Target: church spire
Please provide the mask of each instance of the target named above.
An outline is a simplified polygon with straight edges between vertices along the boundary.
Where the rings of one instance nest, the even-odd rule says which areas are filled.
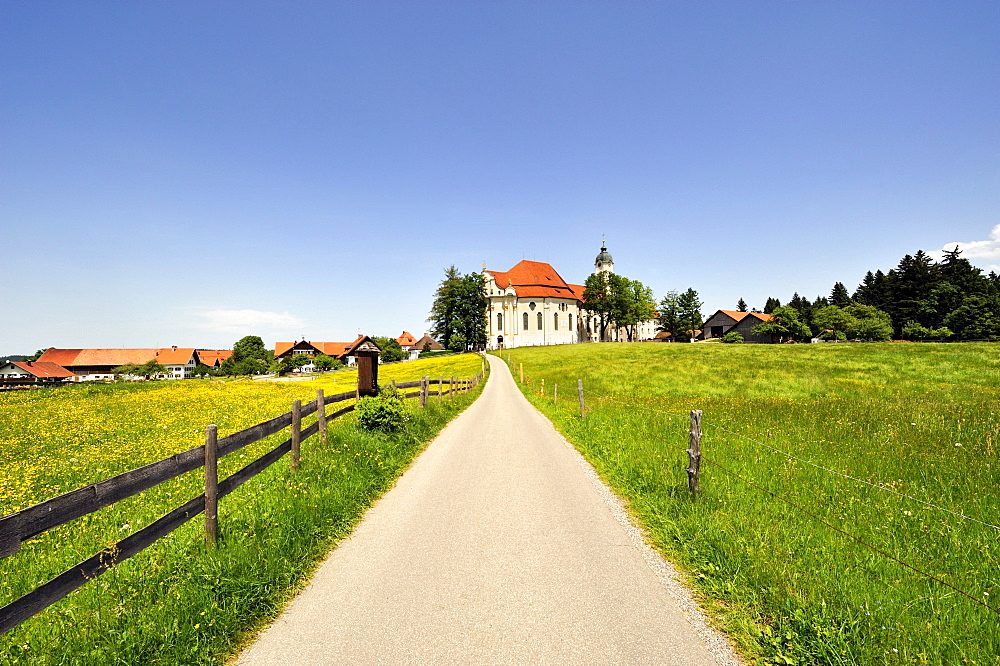
[[[614,273],[614,265],[612,257],[606,248],[606,241],[602,240],[602,247],[595,261],[595,272],[600,273],[606,272],[610,273]]]

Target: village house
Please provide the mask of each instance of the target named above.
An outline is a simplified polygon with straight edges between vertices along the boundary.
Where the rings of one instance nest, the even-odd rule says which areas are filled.
[[[0,365],[0,386],[40,384],[56,384],[71,381],[75,377],[74,373],[55,363],[34,361],[8,361]]]
[[[196,365],[201,364],[213,369],[218,369],[226,359],[230,358],[233,354],[233,350],[209,350],[195,349]]]
[[[275,359],[304,355],[310,359],[309,363],[299,369],[302,372],[311,372],[315,370],[312,360],[317,356],[324,354],[333,358],[348,366],[354,365],[356,361],[354,351],[366,341],[370,341],[369,336],[360,336],[352,342],[312,342],[304,340],[296,342],[276,342],[274,354]]]
[[[165,367],[166,371],[163,377],[167,379],[180,379],[191,376],[191,372],[196,365],[194,348],[179,348],[175,346],[169,348],[153,349],[48,349],[39,357],[38,362],[52,362],[74,373],[73,381],[89,381],[114,379],[113,368],[129,364],[141,365],[153,360]]]
[[[721,338],[726,334],[734,331],[742,335],[746,343],[774,343],[773,335],[755,335],[751,332],[752,328],[763,322],[773,320],[772,315],[758,312],[746,312],[726,310],[719,310],[705,322],[699,339],[709,340],[715,338]]]
[[[410,333],[404,330],[403,333],[395,339],[403,351],[410,351],[416,343],[416,338]]]
[[[409,354],[409,360],[415,360],[423,350],[426,345],[430,351],[444,351],[445,349],[441,344],[429,336],[426,332],[420,340],[415,340],[408,350]]]
[[[593,316],[583,308],[584,285],[568,284],[549,263],[523,260],[507,271],[494,271],[483,269],[486,280],[485,289],[488,300],[488,348],[581,343],[601,341],[599,317]],[[614,273],[613,259],[603,244],[594,264],[595,273]],[[653,339],[656,331],[655,322],[645,321],[637,326],[637,340]],[[610,328],[605,332],[605,341],[626,340],[626,331]]]

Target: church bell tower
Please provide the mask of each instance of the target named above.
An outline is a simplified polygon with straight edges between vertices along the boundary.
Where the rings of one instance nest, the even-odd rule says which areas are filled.
[[[595,261],[595,273],[614,273],[614,266],[612,257],[605,247],[605,241],[602,240],[602,247]]]

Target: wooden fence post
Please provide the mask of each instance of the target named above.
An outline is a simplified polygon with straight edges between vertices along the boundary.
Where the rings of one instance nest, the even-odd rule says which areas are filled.
[[[519,365],[520,383],[524,384],[524,376],[523,363],[519,363]]]
[[[292,408],[291,457],[291,466],[293,470],[298,470],[300,466],[301,423],[301,400],[293,400]]]
[[[546,379],[542,378],[540,384],[540,395],[544,395],[545,387],[545,380]]]
[[[317,389],[317,417],[319,432],[319,437],[321,446],[325,446],[327,442],[327,427],[325,409],[325,404],[324,389]]]
[[[455,376],[451,376],[449,385],[450,387],[449,396],[451,401],[454,401],[455,394],[456,378]]]
[[[582,379],[578,379],[578,392],[580,413],[580,417],[583,418],[585,417],[585,404],[583,383]]]
[[[701,427],[702,410],[691,410],[691,416],[690,439],[690,447],[687,451],[689,455],[689,466],[687,470],[689,481],[689,490],[692,496],[697,497],[700,493],[700,477],[701,439],[702,434]]]
[[[554,384],[553,404],[557,404],[558,386],[558,384]]]
[[[439,376],[438,390],[437,395],[438,400],[437,401],[439,405],[442,403],[443,389],[444,384],[443,381],[443,376]]]
[[[213,424],[206,427],[206,437],[204,454],[205,484],[205,514],[204,518],[205,530],[205,541],[208,548],[215,548],[218,538],[218,483],[217,426]]]

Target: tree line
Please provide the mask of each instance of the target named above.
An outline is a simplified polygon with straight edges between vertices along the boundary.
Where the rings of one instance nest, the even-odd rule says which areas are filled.
[[[866,340],[906,339],[911,340],[1000,340],[1000,277],[993,271],[986,273],[961,256],[961,250],[957,247],[945,252],[939,262],[921,250],[912,255],[906,254],[892,270],[868,272],[852,294],[841,281],[835,283],[828,297],[821,296],[811,301],[796,294],[785,304],[773,296],[767,299],[763,312],[774,315],[779,321],[770,326],[761,325],[760,331],[791,337],[804,337],[807,328],[811,335],[843,339],[848,337]]]

